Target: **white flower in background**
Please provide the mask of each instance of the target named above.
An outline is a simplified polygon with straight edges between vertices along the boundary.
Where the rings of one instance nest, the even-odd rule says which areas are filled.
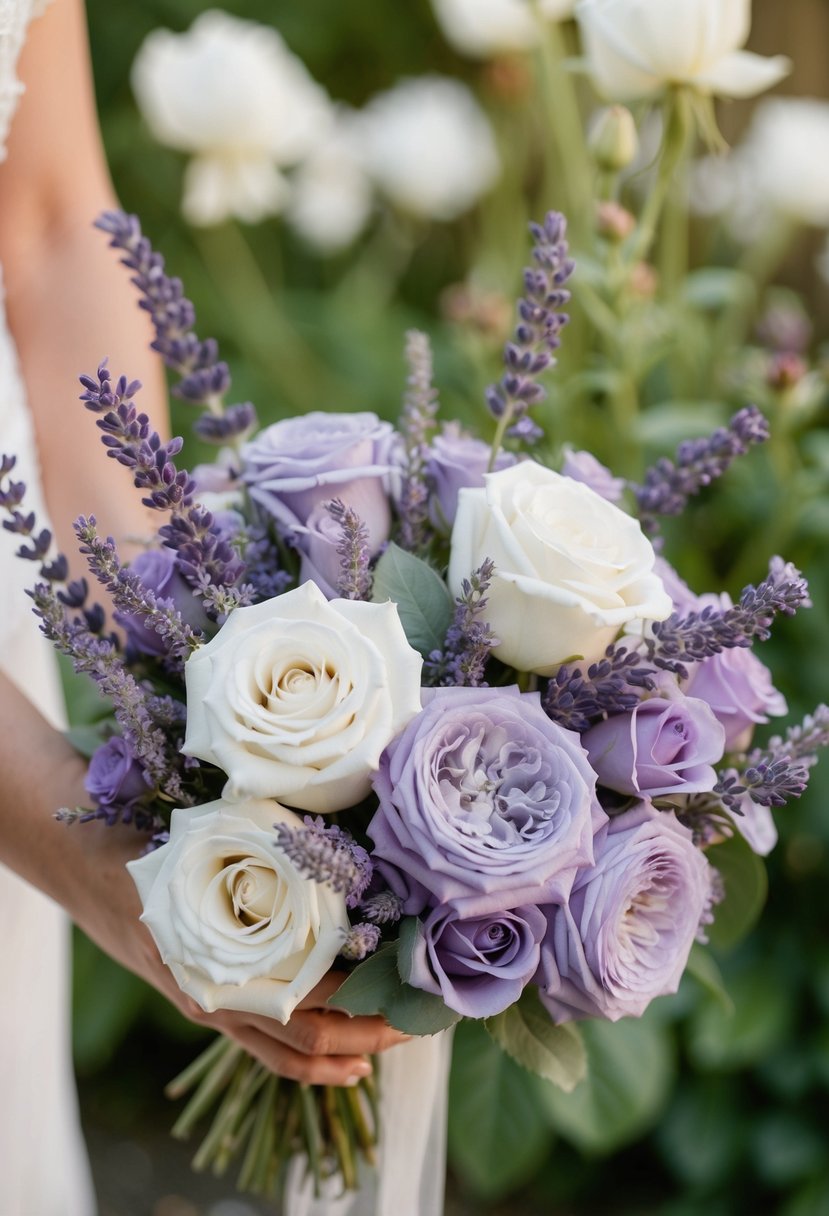
[[[346,247],[358,236],[367,223],[373,205],[373,186],[365,171],[359,117],[345,107],[337,107],[333,124],[326,137],[299,167],[293,176],[291,197],[286,209],[286,216],[293,227],[307,242],[323,252],[334,253]]]
[[[829,102],[810,98],[776,97],[763,100],[754,112],[748,133],[736,153],[750,176],[750,187],[770,210],[798,222],[818,226],[829,226]]]
[[[235,1009],[287,1021],[294,1009],[330,969],[341,948],[349,926],[344,896],[304,876],[278,847],[275,824],[302,827],[302,819],[271,800],[231,804],[219,800],[193,808],[173,810],[168,843],[128,864],[143,903],[142,921],[148,925],[164,962],[169,966],[179,986],[205,1010]]]
[[[529,50],[539,41],[540,29],[535,9],[531,0],[432,0],[432,6],[445,37],[452,47],[462,54],[477,58],[486,58],[494,54]],[[544,0],[537,6],[541,15],[553,21],[565,20],[572,15],[575,0]]]
[[[751,0],[578,0],[575,9],[590,73],[598,91],[611,100],[621,101],[651,96],[670,84],[688,84],[703,93],[734,97],[752,96],[778,83],[789,70],[789,60],[782,56],[767,58],[741,49],[749,36],[751,17]]]
[[[193,652],[185,666],[188,713],[183,753],[217,764],[228,776],[225,798],[275,798],[293,807],[320,813],[350,808],[367,796],[384,748],[420,709],[421,657],[407,642],[395,604],[327,599],[313,582],[308,582],[271,600],[234,610],[214,638]]]
[[[391,89],[371,99],[361,115],[367,169],[376,184],[400,209],[423,219],[452,220],[467,210],[493,185],[500,168],[495,141],[489,122],[469,89],[458,81],[433,75],[402,80]]]
[[[184,34],[162,29],[152,31],[140,48],[132,68],[132,86],[142,114],[158,142],[193,156],[185,172],[183,210],[190,223],[208,225],[233,216],[252,223],[283,208],[289,191],[280,169],[295,164],[316,148],[331,122],[331,107],[325,91],[313,81],[302,62],[291,53],[275,29],[213,10],[203,13]]]

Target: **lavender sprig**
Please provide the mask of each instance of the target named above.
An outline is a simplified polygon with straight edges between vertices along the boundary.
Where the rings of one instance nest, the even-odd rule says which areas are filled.
[[[103,539],[98,532],[95,517],[80,517],[73,526],[79,542],[80,553],[86,557],[90,571],[109,593],[117,609],[132,616],[136,616],[149,628],[155,630],[166,645],[170,657],[180,660],[186,659],[203,639],[203,635],[194,631],[184,620],[171,601],[160,598],[142,584],[138,576],[123,567],[118,558],[115,543],[112,538]]]
[[[829,706],[821,704],[799,724],[788,728],[784,736],[772,736],[762,751],[754,751],[748,756],[749,763],[756,765],[761,762],[762,754],[773,758],[785,755],[810,767],[817,763],[819,751],[829,746]]]
[[[373,895],[364,900],[360,906],[360,911],[367,921],[377,925],[396,923],[402,917],[402,901],[392,890],[386,890]]]
[[[368,528],[352,508],[348,507],[338,498],[325,504],[327,511],[339,526],[341,534],[337,548],[340,564],[337,588],[340,597],[351,600],[369,600],[373,581],[369,566],[371,555]]]
[[[147,693],[124,667],[116,644],[112,639],[95,636],[82,613],[72,616],[56,589],[48,583],[37,583],[30,593],[45,636],[70,659],[76,672],[89,674],[96,682],[103,696],[111,700],[116,718],[134,754],[142,765],[150,781],[178,806],[193,806],[194,798],[184,790],[177,767],[178,757],[165,735],[153,718],[151,709],[157,699]],[[78,595],[68,597],[74,607],[77,602],[80,584],[73,584]]]
[[[732,813],[742,814],[740,803],[747,794],[755,803],[769,807],[782,807],[792,798],[800,797],[808,784],[809,774],[807,766],[786,756],[761,760],[747,768],[741,773],[735,768],[729,768],[721,774],[713,792]]]
[[[443,649],[431,652],[424,664],[425,681],[434,686],[484,687],[485,668],[493,647],[499,644],[489,625],[482,619],[487,603],[486,595],[494,570],[494,563],[488,558],[463,582],[461,594],[456,598],[453,620],[446,634]]]
[[[652,636],[643,639],[648,659],[655,667],[672,672],[684,679],[688,675],[687,663],[700,662],[728,648],[750,646],[754,640],[766,640],[770,635],[770,627],[777,614],[793,615],[798,608],[810,606],[807,583],[795,566],[775,556],[770,563],[768,576],[756,587],[749,585],[743,590],[738,604],[726,609],[710,607],[683,615],[674,612],[667,620],[652,624]]]
[[[641,654],[622,645],[610,645],[603,658],[590,665],[586,671],[579,667],[564,665],[550,679],[542,698],[542,705],[549,717],[567,729],[583,732],[599,718],[627,712],[634,709],[642,697],[642,691],[653,688],[656,671],[654,667],[643,663]]]
[[[158,433],[152,430],[148,415],[139,412],[132,401],[141,386],[139,381],[130,382],[122,375],[114,386],[105,360],[98,368],[96,376],[81,375],[80,380],[85,390],[80,398],[90,410],[100,415],[96,425],[103,431],[102,441],[108,450],[108,455],[132,471],[135,487],[150,491],[142,500],[150,508],[174,511],[189,506],[196,485],[186,471],[177,469],[173,459],[182,449],[182,438],[174,438],[164,443]]]
[[[398,506],[401,524],[399,543],[404,549],[416,553],[427,544],[429,537],[429,489],[424,470],[429,456],[428,435],[435,425],[435,419],[438,408],[438,396],[432,381],[433,366],[431,349],[428,337],[420,331],[411,330],[406,333],[405,355],[409,370],[399,430],[404,440],[404,460],[401,491]]]
[[[654,532],[658,526],[655,516],[673,516],[681,514],[690,498],[724,474],[737,457],[746,453],[754,445],[764,442],[769,436],[769,423],[756,406],[750,405],[734,414],[727,427],[720,427],[709,437],[684,441],[677,449],[674,461],[664,457],[647,471],[643,484],[631,486],[638,504],[640,520],[647,531]]]
[[[486,399],[490,411],[499,423],[493,445],[493,463],[506,433],[532,443],[542,433],[527,416],[529,409],[546,399],[546,391],[537,378],[555,363],[554,351],[560,346],[560,331],[569,318],[560,311],[570,298],[570,292],[563,287],[575,268],[575,263],[569,258],[566,237],[566,219],[560,214],[551,210],[546,216],[543,225],[531,224],[530,230],[534,239],[533,257],[536,265],[524,269],[524,296],[518,302],[519,321],[512,341],[507,343],[504,350],[505,371],[500,381],[486,389]]]
[[[207,608],[211,607],[213,595],[209,588],[233,589],[244,572],[244,564],[227,537],[216,525],[212,513],[200,504],[193,504],[184,512],[175,512],[168,522],[159,529],[159,535],[167,546],[177,552],[177,567],[185,579],[202,598]]]
[[[285,823],[275,823],[276,845],[306,877],[328,885],[336,892],[345,893],[347,906],[353,908],[358,906],[373,877],[373,864],[365,849],[354,841],[350,834],[335,824],[326,824],[322,817],[304,816],[304,827],[295,828]]]
[[[166,273],[163,255],[154,251],[150,242],[143,234],[137,217],[120,211],[107,211],[99,217],[94,225],[110,237],[110,246],[122,252],[121,263],[133,272],[131,280],[141,295],[139,306],[148,313],[156,332],[152,347],[159,353],[167,366],[182,378],[173,392],[185,401],[206,406],[208,412],[196,423],[200,436],[210,442],[238,444],[256,425],[255,409],[249,402],[224,409],[223,400],[230,386],[230,376],[227,364],[219,360],[217,343],[212,339],[201,341],[194,332],[195,312],[192,302],[184,295],[181,280]]]
[[[340,950],[340,955],[347,960],[357,962],[361,961],[376,950],[380,940],[380,930],[377,925],[365,922],[352,926],[345,936],[344,943]]]

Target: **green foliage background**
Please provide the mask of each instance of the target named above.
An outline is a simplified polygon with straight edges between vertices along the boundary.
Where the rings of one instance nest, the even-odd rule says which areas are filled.
[[[715,951],[728,995],[700,968],[675,998],[659,1001],[643,1021],[587,1027],[592,1077],[568,1097],[484,1049],[484,1032],[475,1026],[458,1032],[452,1090],[451,1161],[458,1189],[480,1207],[512,1199],[515,1212],[734,1216],[738,1213],[829,1214],[829,1159],[825,1115],[829,1098],[829,763],[823,762],[807,797],[778,816],[782,841],[770,861],[769,901],[753,934],[733,952]],[[505,149],[505,181],[481,211],[451,226],[405,230],[385,219],[351,252],[320,261],[277,222],[242,231],[230,225],[196,233],[179,219],[182,158],[157,146],[139,120],[129,89],[129,65],[145,34],[160,25],[183,30],[205,6],[192,0],[88,0],[92,47],[103,130],[116,188],[125,207],[137,213],[196,303],[200,333],[216,335],[232,368],[237,399],[253,398],[263,422],[310,409],[370,409],[394,419],[403,385],[402,335],[414,323],[432,333],[444,415],[484,419],[480,390],[497,373],[499,341],[450,327],[441,317],[440,294],[474,267],[480,282],[511,295],[519,282],[527,214],[561,202],[542,196],[542,179],[517,132],[539,137],[550,117],[536,91],[508,103],[485,68],[459,59],[445,45],[425,0],[406,3],[266,0],[227,3],[227,11],[275,24],[330,94],[358,105],[402,76],[438,70],[467,78],[492,113]],[[818,410],[786,448],[787,476],[774,469],[775,453],[754,455],[683,520],[683,534],[705,543],[670,550],[676,564],[698,589],[725,584],[732,593],[764,572],[766,557],[779,542],[810,577],[815,609],[781,626],[764,653],[796,716],[826,697],[829,639],[827,562],[829,453],[825,393]],[[76,972],[78,1065],[100,1107],[122,1121],[147,1115],[166,1077],[190,1056],[197,1033],[137,983],[79,941]],[[651,409],[628,454],[632,472],[687,433],[701,433],[728,414],[740,397],[662,398],[658,375],[650,390]],[[557,439],[571,437],[609,458],[614,436],[598,411],[576,412],[553,393]],[[578,357],[578,329],[565,334],[564,370]],[[821,303],[810,280],[803,282],[813,314]],[[77,717],[96,712],[75,689]]]

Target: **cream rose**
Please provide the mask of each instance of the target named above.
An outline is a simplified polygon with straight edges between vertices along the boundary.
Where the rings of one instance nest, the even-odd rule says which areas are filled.
[[[764,57],[741,49],[749,36],[751,17],[751,0],[579,0],[574,11],[580,27],[588,69],[599,92],[610,99],[620,101],[651,96],[670,84],[684,84],[695,87],[698,91],[730,97],[751,97],[777,84],[791,68],[786,56]]]
[[[500,660],[520,670],[549,676],[561,662],[579,655],[589,661],[599,658],[624,625],[635,619],[663,620],[673,611],[671,601],[653,567],[656,554],[637,521],[587,487],[529,460],[485,477],[484,489],[462,489],[451,542],[449,586],[459,594],[463,580],[488,557],[496,564],[488,596],[486,618],[500,642],[493,652]]]
[[[220,800],[196,808],[173,810],[169,843],[127,865],[144,905],[142,917],[179,986],[207,1011],[231,1008],[275,1018],[285,1023],[298,1004],[328,972],[340,950],[349,927],[344,895],[303,876],[278,847],[274,825],[281,822],[302,827],[301,819],[272,800],[230,804]]]
[[[184,753],[216,764],[228,775],[225,798],[276,798],[294,807],[316,812],[340,810],[360,802],[370,791],[370,779],[387,744],[420,709],[421,657],[408,645],[395,605],[343,600],[327,601],[315,583],[310,582],[264,603],[236,609],[212,640],[194,652],[185,666],[188,708]]]

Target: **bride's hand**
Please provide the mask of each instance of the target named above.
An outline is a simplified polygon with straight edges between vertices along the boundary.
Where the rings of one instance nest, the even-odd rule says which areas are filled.
[[[381,1017],[354,1017],[326,1006],[345,976],[330,972],[301,1003],[286,1024],[258,1015],[233,1011],[205,1012],[179,988],[170,970],[163,964],[150,933],[140,921],[141,907],[136,888],[124,864],[140,852],[142,836],[133,829],[96,822],[61,827],[72,839],[72,877],[64,901],[75,922],[108,954],[156,988],[190,1020],[214,1029],[233,1039],[276,1074],[306,1083],[346,1085],[370,1074],[372,1068],[366,1057],[401,1043],[408,1037],[389,1027]],[[80,805],[89,799],[79,788],[79,772],[72,777]]]

